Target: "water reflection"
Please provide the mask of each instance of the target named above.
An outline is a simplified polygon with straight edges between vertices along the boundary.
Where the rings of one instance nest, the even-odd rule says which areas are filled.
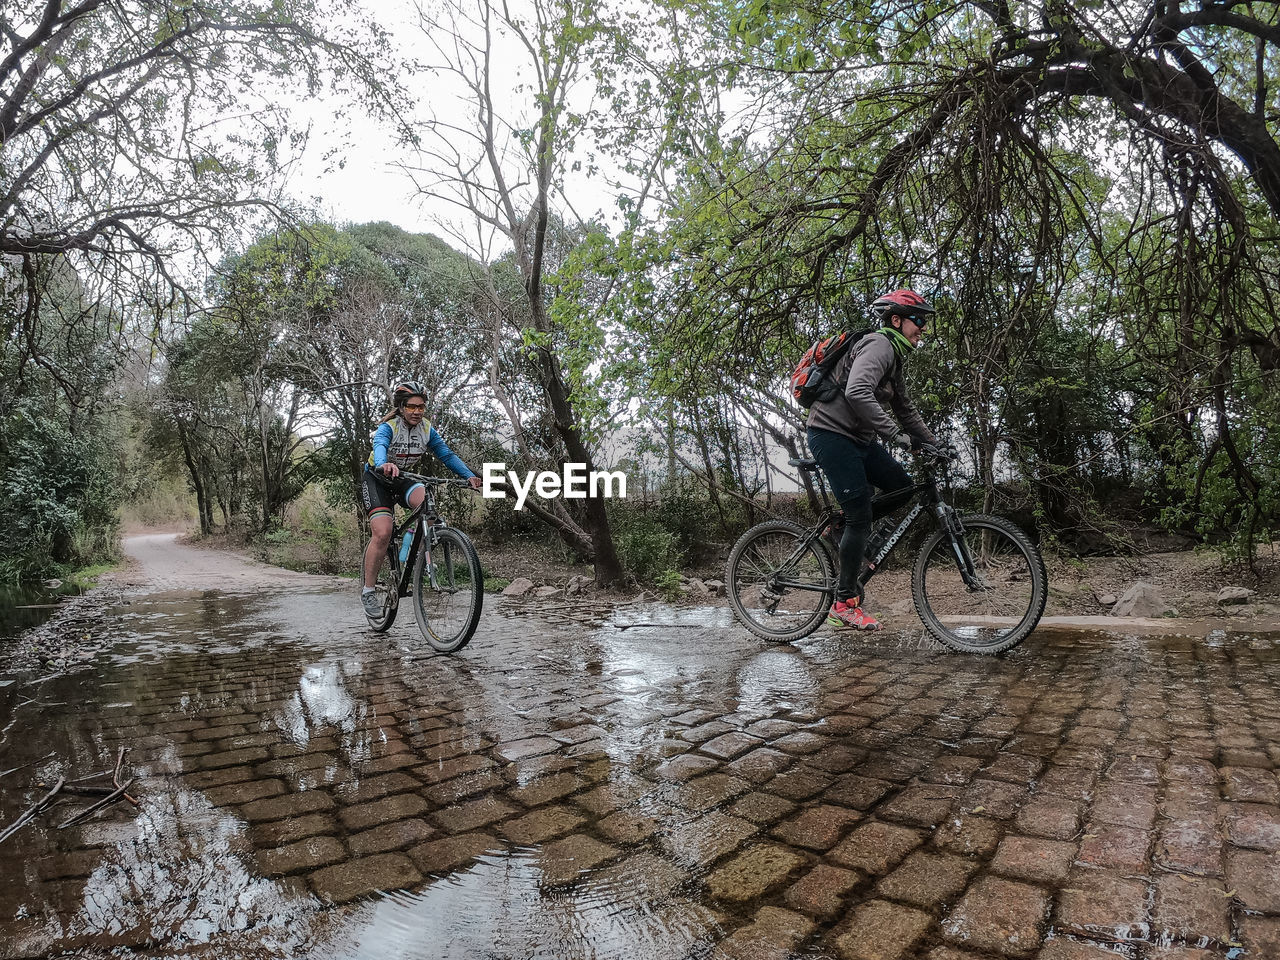
[[[82,829],[54,831],[72,804],[0,845],[0,956],[162,949],[205,956],[671,958],[716,956],[726,939],[767,917],[799,917],[795,955],[827,956],[863,903],[877,899],[926,924],[923,954],[945,940],[950,902],[926,902],[911,881],[886,879],[908,859],[1033,885],[1053,904],[1081,878],[1065,879],[1092,816],[1137,815],[1095,805],[1150,794],[1153,838],[1131,875],[1146,878],[1222,839],[1220,817],[1251,843],[1270,843],[1256,811],[1279,802],[1270,759],[1280,658],[1276,635],[1223,633],[1201,640],[1050,631],[1002,659],[945,655],[901,640],[820,633],[801,646],[766,646],[732,625],[723,609],[633,608],[589,632],[492,611],[463,657],[435,657],[415,648],[412,622],[389,638],[364,633],[349,592],[298,596],[154,595],[114,612],[115,647],[89,672],[0,687],[0,771],[32,764],[0,778],[0,823],[10,823],[36,796],[35,778],[77,777],[110,766],[122,745],[145,800],[141,813],[122,806]],[[1041,857],[1010,865],[995,851],[1012,836],[1064,857],[1062,876],[1027,878],[1015,870],[1045,870]],[[852,830],[879,829],[878,863]],[[1098,948],[1086,924],[1070,934]],[[1040,820],[1021,819],[1034,801]]]
[[[809,662],[800,652],[788,647],[763,651],[743,665],[737,675],[738,709],[763,716],[779,712],[813,713],[817,705],[818,686]]]
[[[0,648],[16,639],[24,631],[43,623],[49,619],[65,599],[78,595],[83,592],[79,586],[52,581],[54,587],[43,583],[0,583]]]
[[[142,810],[130,821],[116,816],[79,830],[78,840],[89,845],[76,851],[48,850],[34,870],[26,870],[26,901],[0,927],[14,938],[4,955],[36,955],[50,948],[135,947],[158,942],[175,949],[249,931],[273,956],[292,956],[310,937],[316,902],[303,888],[266,879],[255,872],[243,822],[223,811],[216,810],[201,794],[187,790],[167,790],[161,780],[147,784]],[[73,836],[48,836],[49,842],[75,842]]]
[[[345,675],[349,669],[358,679],[361,671],[360,662],[311,664],[305,667],[298,681],[298,688],[283,709],[279,725],[289,734],[291,742],[300,747],[306,746],[314,730],[330,725],[349,735],[355,730],[358,717],[356,701],[347,690]]]
[[[389,957],[471,960],[476,957],[512,957],[563,960],[567,957],[631,960],[696,956],[708,951],[722,933],[716,913],[675,893],[666,870],[656,858],[621,870],[615,866],[585,873],[576,887],[548,887],[543,856],[536,850],[516,849],[481,857],[469,868],[430,883],[418,893],[396,892],[353,913],[336,940],[323,946],[322,953],[343,960],[371,960]]]

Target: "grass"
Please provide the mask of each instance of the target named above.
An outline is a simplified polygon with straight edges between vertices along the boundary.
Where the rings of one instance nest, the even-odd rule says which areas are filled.
[[[87,590],[97,585],[96,584],[99,577],[116,569],[121,565],[120,561],[106,563],[100,563],[71,572],[62,578],[64,583],[74,585],[82,590]]]

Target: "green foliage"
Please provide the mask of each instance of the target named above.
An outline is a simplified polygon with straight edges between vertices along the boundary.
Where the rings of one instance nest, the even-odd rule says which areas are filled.
[[[724,533],[724,522],[704,490],[700,489],[690,478],[685,478],[663,488],[658,497],[656,506],[647,513],[648,519],[673,535],[677,546],[682,555],[688,556],[709,540]],[[732,526],[738,518],[736,514],[728,521]]]
[[[121,440],[121,406],[113,385],[124,355],[113,335],[119,318],[91,296],[66,258],[26,257],[20,270],[10,258],[0,263],[0,319],[4,336],[0,341],[0,560],[0,575],[13,579],[57,574],[116,557],[116,507],[124,483],[116,452]]]
[[[653,583],[665,571],[679,568],[683,561],[683,555],[677,535],[650,518],[636,515],[625,515],[618,518],[616,514],[616,539],[619,556],[626,571],[642,582]]]
[[[1241,122],[1230,134],[1213,113],[1195,114],[1172,91],[1189,80],[1175,63],[1107,42],[1096,3],[1050,11],[1041,37],[1025,43],[985,5],[798,5],[788,0],[682,3],[681,54],[667,61],[661,84],[631,90],[644,105],[632,115],[660,115],[668,122],[661,215],[647,223],[626,206],[633,228],[613,243],[620,292],[613,314],[626,329],[635,361],[624,375],[696,454],[696,468],[728,489],[752,492],[748,423],[780,441],[802,442],[803,418],[783,397],[781,379],[807,344],[831,331],[863,325],[860,306],[888,288],[911,285],[939,303],[940,313],[908,375],[926,418],[968,452],[981,501],[1011,503],[1066,540],[1115,539],[1106,522],[1106,492],[1148,485],[1151,512],[1251,546],[1280,523],[1265,383],[1279,366],[1276,164],[1254,165],[1246,175],[1213,159],[1244,137],[1275,138],[1242,121],[1268,95],[1249,29],[1223,28],[1204,52],[1223,103],[1234,100]],[[1026,99],[1016,90],[1062,69],[1099,81],[1105,97]],[[1171,153],[1156,124],[1129,124],[1136,116],[1167,117],[1189,138]],[[745,107],[732,116],[698,107],[729,99]],[[1132,85],[1107,83],[1113,75],[1142,80]]]
[[[64,578],[64,584],[69,584],[81,591],[86,591],[96,586],[99,578],[117,568],[117,564],[112,562],[94,564],[75,570]]]
[[[654,581],[654,585],[668,602],[674,602],[680,598],[681,575],[677,569],[667,568],[662,571]]]
[[[494,499],[485,505],[476,533],[488,542],[500,545],[518,542],[529,542],[540,539],[549,539],[547,529],[537,517],[528,510],[516,511],[511,508],[512,501],[503,499]]]
[[[0,556],[14,579],[47,575],[115,556],[116,522],[115,511],[118,501],[118,485],[113,468],[113,437],[104,424],[91,434],[73,433],[67,423],[59,422],[59,412],[25,400],[3,422],[6,455],[0,481]]]
[[[279,521],[259,537],[257,542],[265,559],[274,564],[301,571],[331,575],[354,575],[358,572],[362,555],[362,540],[353,512],[340,506],[336,508],[326,503],[322,489],[312,486],[299,500],[283,513]]]

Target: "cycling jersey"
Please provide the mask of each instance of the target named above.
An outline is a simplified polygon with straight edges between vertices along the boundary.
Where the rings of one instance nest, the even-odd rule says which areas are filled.
[[[366,471],[374,471],[390,460],[400,470],[410,470],[428,450],[447,467],[461,478],[468,479],[474,476],[460,457],[452,451],[434,428],[426,420],[411,428],[399,415],[389,421],[379,424],[372,437],[372,450],[365,467]]]

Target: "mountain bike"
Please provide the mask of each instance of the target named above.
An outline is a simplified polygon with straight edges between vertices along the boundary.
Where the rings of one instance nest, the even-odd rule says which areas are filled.
[[[367,618],[374,632],[385,632],[394,624],[401,598],[412,597],[415,619],[424,638],[435,651],[449,653],[462,649],[471,639],[480,618],[483,598],[483,577],[477,552],[470,538],[438,515],[435,492],[441,486],[470,487],[467,481],[454,478],[433,478],[401,471],[400,476],[424,484],[424,500],[394,529],[376,586],[383,603],[381,616]],[[405,533],[412,533],[406,553],[401,557]]]
[[[1021,529],[1003,517],[960,513],[949,505],[951,455],[919,454],[921,481],[906,490],[892,492],[893,501],[915,504],[897,524],[889,517],[877,522],[868,543],[861,580],[864,586],[881,570],[885,560],[919,517],[928,512],[935,524],[917,552],[911,579],[911,593],[917,613],[929,633],[948,648],[968,653],[993,654],[1015,647],[1033,631],[1042,616],[1047,598],[1047,572],[1039,549]],[[823,623],[836,595],[838,558],[826,535],[838,529],[844,513],[831,505],[821,475],[816,476],[825,509],[811,528],[783,519],[768,520],[749,529],[732,548],[727,562],[726,589],[736,615],[752,633],[769,640],[794,641],[809,635]],[[806,472],[817,474],[817,461],[802,457],[788,462]],[[873,497],[873,514],[887,495]]]

